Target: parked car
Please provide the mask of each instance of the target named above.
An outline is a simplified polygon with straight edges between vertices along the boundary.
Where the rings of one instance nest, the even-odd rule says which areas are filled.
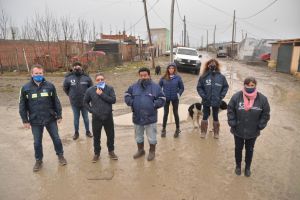
[[[260,59],[263,61],[269,61],[270,59],[271,54],[269,53],[265,53],[260,55]]]
[[[192,48],[182,47],[178,47],[176,51],[176,53],[174,57],[174,62],[176,63],[178,71],[181,70],[191,71],[195,73],[195,74],[199,74],[201,65],[201,61],[200,59],[202,56],[198,54],[197,50]]]
[[[222,57],[227,57],[227,52],[223,47],[219,47],[219,49],[217,51],[217,58]]]

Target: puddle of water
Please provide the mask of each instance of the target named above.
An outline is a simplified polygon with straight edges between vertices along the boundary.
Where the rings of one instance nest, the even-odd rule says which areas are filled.
[[[114,123],[117,125],[132,125],[132,113],[128,113],[128,114],[121,115],[116,117],[114,117]],[[187,119],[188,115],[188,109],[190,105],[184,104],[180,104],[178,110],[180,121],[184,121]],[[160,108],[158,111],[158,124],[162,124],[164,111],[163,112],[163,108]],[[174,118],[172,110],[172,106],[170,105],[168,121],[168,123],[175,123]]]

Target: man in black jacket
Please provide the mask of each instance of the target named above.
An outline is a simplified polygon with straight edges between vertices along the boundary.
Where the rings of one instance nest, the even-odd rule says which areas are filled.
[[[112,104],[116,104],[116,98],[115,93],[113,88],[105,83],[105,78],[103,74],[97,73],[95,77],[96,86],[90,87],[86,92],[84,99],[84,104],[87,109],[92,115],[92,125],[94,136],[94,152],[95,154],[91,162],[97,162],[99,159],[101,148],[100,142],[101,136],[101,132],[103,125],[107,136],[107,145],[109,153],[110,158],[114,160],[118,159],[117,155],[114,152],[114,135],[115,137],[112,109]]]
[[[32,67],[32,77],[31,81],[24,85],[21,89],[20,94],[19,111],[24,127],[28,129],[31,128],[34,139],[34,144],[35,156],[36,162],[33,169],[35,172],[40,170],[42,166],[43,152],[42,143],[43,131],[45,126],[49,133],[54,145],[56,153],[58,156],[59,162],[62,166],[68,164],[63,155],[63,148],[58,132],[57,122],[60,123],[62,119],[62,110],[61,105],[56,92],[55,86],[51,83],[45,80],[43,73],[43,68],[38,65]]]
[[[66,75],[63,85],[63,88],[65,92],[69,97],[73,112],[75,133],[73,137],[74,140],[77,140],[79,136],[79,124],[80,112],[81,112],[83,119],[86,131],[86,136],[88,137],[92,137],[92,135],[89,129],[89,123],[88,112],[85,107],[84,108],[83,101],[84,95],[87,89],[93,85],[92,81],[89,75],[85,74],[82,69],[81,63],[77,62],[76,61],[73,65],[73,71],[70,73]]]

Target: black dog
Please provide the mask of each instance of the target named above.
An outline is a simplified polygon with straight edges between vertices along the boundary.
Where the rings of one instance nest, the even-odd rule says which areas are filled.
[[[161,73],[161,68],[158,64],[155,68],[155,75],[160,75]]]
[[[194,127],[196,128],[200,127],[200,116],[203,115],[202,108],[203,105],[200,103],[195,103],[190,106],[189,105],[188,111],[189,115],[188,118],[190,118],[192,120],[193,124]],[[223,110],[227,110],[227,104],[226,102],[222,100],[219,109],[220,107],[219,112],[221,112]],[[196,126],[195,124],[196,122]]]

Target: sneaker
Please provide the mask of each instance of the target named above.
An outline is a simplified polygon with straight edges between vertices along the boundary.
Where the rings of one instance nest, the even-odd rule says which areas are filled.
[[[35,172],[39,171],[42,167],[43,161],[41,160],[36,160],[36,162],[33,168],[33,172]]]
[[[180,129],[176,129],[175,133],[174,134],[174,138],[176,138],[180,135],[178,134],[181,133]]]
[[[166,129],[164,127],[161,132],[161,137],[166,137]]]
[[[93,136],[91,132],[89,131],[87,131],[86,134],[87,137],[92,138]]]
[[[100,155],[99,154],[95,154],[92,160],[93,163],[96,163],[99,159]]]
[[[241,167],[236,167],[235,170],[235,174],[239,176],[241,175]]]
[[[61,166],[67,165],[67,162],[63,155],[59,155],[58,157],[59,163]]]
[[[79,132],[76,131],[73,137],[73,140],[77,140],[79,137]]]
[[[118,158],[116,154],[115,155],[114,151],[111,151],[110,153],[109,151],[109,155],[110,159],[114,160],[118,160]]]

